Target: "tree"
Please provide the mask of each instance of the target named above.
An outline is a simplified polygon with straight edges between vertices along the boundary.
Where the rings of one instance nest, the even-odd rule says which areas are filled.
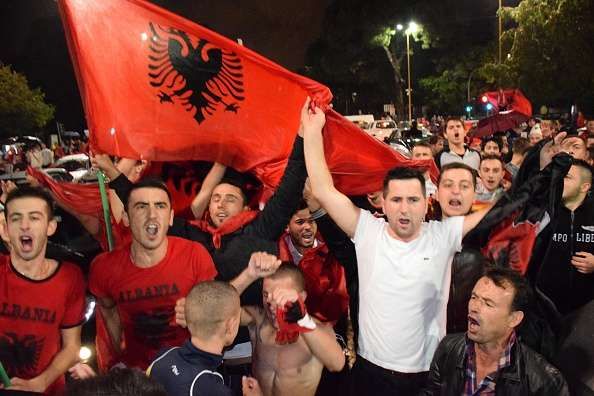
[[[44,102],[44,94],[39,88],[33,89],[29,87],[25,76],[14,71],[8,66],[0,66],[0,136],[7,137],[17,135],[21,135],[30,134],[45,126],[50,119],[52,119],[54,112],[54,107]]]
[[[524,0],[516,8],[504,8],[503,17],[512,21],[514,26],[504,32],[503,39],[504,47],[509,55],[500,66],[494,61],[484,63],[482,73],[490,83],[498,83],[502,86],[518,86],[536,104],[567,105],[574,103],[592,105],[594,86],[594,75],[590,66],[594,63],[594,3],[590,0]]]

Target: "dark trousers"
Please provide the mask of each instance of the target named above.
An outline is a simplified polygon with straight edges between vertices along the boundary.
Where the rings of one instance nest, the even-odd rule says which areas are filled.
[[[351,391],[353,396],[366,395],[366,396],[381,395],[416,396],[425,385],[428,376],[428,372],[412,373],[402,373],[391,370],[385,369],[370,362],[358,355],[354,365],[351,371]]]

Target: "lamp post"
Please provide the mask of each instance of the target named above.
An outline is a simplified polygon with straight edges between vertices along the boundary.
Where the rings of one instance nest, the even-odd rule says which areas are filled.
[[[408,88],[408,108],[409,122],[412,126],[412,94],[411,79],[411,75],[410,48],[410,35],[416,33],[420,27],[416,23],[411,21],[408,27],[405,32],[406,36],[407,54],[407,66]]]
[[[502,0],[499,0],[498,13],[498,61],[500,65],[502,62],[502,17],[501,13],[502,9]]]

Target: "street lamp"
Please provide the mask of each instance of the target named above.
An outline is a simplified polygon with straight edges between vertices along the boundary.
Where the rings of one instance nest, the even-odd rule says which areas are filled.
[[[406,36],[407,52],[407,63],[408,85],[408,104],[409,122],[412,126],[412,96],[411,77],[411,73],[410,50],[410,35],[415,33],[419,31],[419,26],[415,22],[411,21],[408,27],[405,32]]]
[[[402,28],[404,28],[402,24],[397,24],[396,27],[397,30],[400,31],[404,29]]]

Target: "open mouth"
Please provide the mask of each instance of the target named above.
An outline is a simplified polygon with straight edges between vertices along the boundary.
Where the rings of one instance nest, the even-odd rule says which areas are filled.
[[[462,206],[462,204],[461,200],[457,199],[452,199],[448,201],[449,206],[456,208],[458,208]]]
[[[405,226],[409,225],[410,223],[410,219],[399,219],[398,222],[400,225]]]
[[[218,212],[215,217],[220,221],[222,222],[228,218],[228,216],[227,214],[223,212]]]
[[[27,236],[21,236],[20,239],[21,246],[23,250],[28,251],[32,249],[33,241],[31,237]]]
[[[151,236],[156,236],[158,232],[159,228],[157,224],[148,224],[145,228],[146,232]]]
[[[474,318],[470,316],[468,316],[468,330],[471,331],[475,331],[480,327],[480,323]]]
[[[457,131],[455,134],[454,132],[454,136],[456,139],[459,138],[459,134]]]
[[[304,243],[313,243],[313,237],[314,237],[313,233],[309,232],[305,233],[303,233],[301,234],[301,238]]]

